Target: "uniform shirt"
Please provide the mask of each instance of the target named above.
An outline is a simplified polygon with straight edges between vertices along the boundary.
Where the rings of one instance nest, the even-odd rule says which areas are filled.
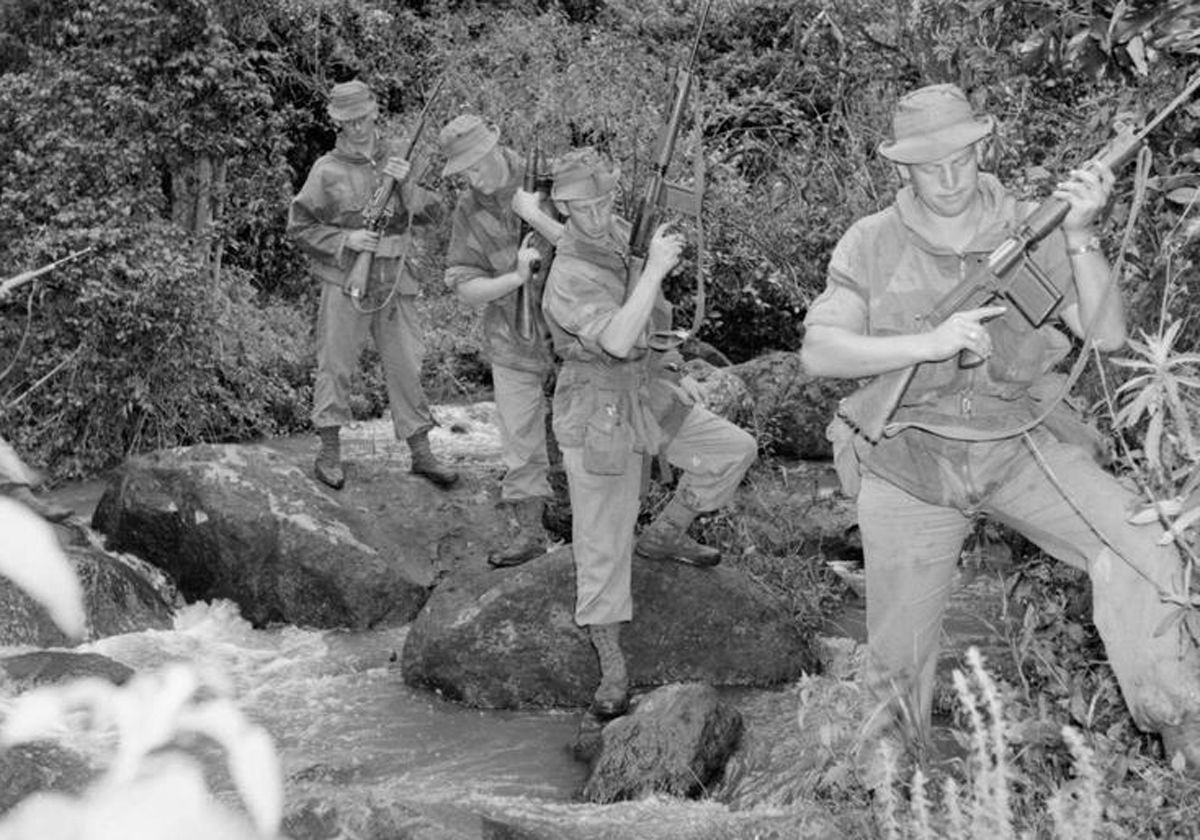
[[[452,233],[446,260],[445,283],[452,289],[464,282],[483,277],[493,277],[508,273],[516,268],[522,218],[511,208],[512,197],[523,182],[524,164],[512,150],[502,149],[510,175],[510,180],[491,196],[469,188],[459,197],[452,218]],[[535,372],[547,371],[553,366],[550,344],[542,324],[540,301],[545,272],[537,272],[527,283],[527,292],[533,295],[535,322],[532,339],[524,340],[515,330],[517,294],[516,289],[486,304],[483,316],[483,328],[488,357],[492,363],[520,370]],[[549,258],[550,246],[541,236],[534,236],[534,245],[543,253],[543,262]]]
[[[678,359],[678,353],[666,354],[647,350],[650,331],[670,329],[671,308],[660,292],[647,326],[626,359],[614,357],[600,346],[600,337],[624,302],[628,268],[623,252],[630,233],[629,223],[615,217],[606,242],[598,243],[580,235],[569,220],[558,245],[543,297],[543,310],[553,338],[554,351],[564,363],[558,378],[553,411],[556,437],[562,446],[581,446],[587,420],[609,400],[615,400],[624,419],[634,427],[638,450],[656,453],[667,438],[675,434],[692,404],[673,381],[675,377],[663,366]]]
[[[922,318],[973,270],[986,270],[980,264],[1034,207],[1017,201],[993,176],[981,173],[978,186],[983,217],[975,238],[961,255],[935,243],[922,227],[912,187],[900,189],[893,206],[856,222],[840,239],[830,259],[826,288],[808,310],[804,325],[836,326],[864,335],[912,334],[928,329]],[[1036,417],[1045,379],[1070,349],[1070,341],[1052,321],[1076,299],[1072,272],[1061,231],[1045,238],[1031,256],[1064,297],[1048,321],[1035,329],[1007,299],[1005,314],[986,323],[993,342],[993,354],[982,366],[961,369],[956,358],[920,364],[892,420],[924,422],[951,429],[987,431],[1011,427]],[[999,445],[950,440],[910,427],[870,448],[860,440],[855,443],[865,467],[923,497],[928,497],[934,465],[956,460],[966,464],[965,447]]]
[[[335,147],[315,162],[303,186],[290,205],[287,233],[309,258],[311,271],[318,279],[341,285],[359,253],[345,248],[348,231],[366,227],[363,212],[384,179],[383,169],[389,157],[397,155],[396,144],[381,136],[377,141],[373,159],[353,150],[340,137]],[[406,182],[392,193],[393,214],[387,220],[381,234],[383,238],[373,260],[368,282],[368,293],[390,290],[400,271],[397,293],[412,295],[419,291],[412,269],[414,256],[409,248],[408,209],[414,225],[435,221],[441,214],[441,203],[434,194]],[[400,257],[408,251],[408,258],[402,272]]]

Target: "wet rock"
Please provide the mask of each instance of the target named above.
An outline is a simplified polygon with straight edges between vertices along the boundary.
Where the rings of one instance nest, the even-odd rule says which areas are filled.
[[[656,793],[693,798],[704,795],[719,777],[742,732],[742,719],[737,710],[719,700],[717,693],[711,686],[697,683],[664,686],[640,698],[631,713],[612,721],[603,728],[600,753],[593,762],[591,774],[580,793],[583,800],[599,804],[635,799]]]
[[[737,704],[746,728],[737,750],[726,765],[724,777],[712,796],[736,809],[788,807],[820,798],[844,798],[852,791],[860,789],[853,758],[859,745],[858,741],[871,706],[856,681],[825,676],[806,676],[784,690],[757,693]]]
[[[574,622],[575,572],[569,547],[563,547],[513,569],[451,574],[437,588],[411,628],[401,657],[405,682],[438,691],[446,697],[478,708],[583,707],[588,704],[599,678],[598,661],[585,633]],[[622,642],[633,686],[654,686],[683,681],[700,681],[715,685],[773,686],[819,668],[809,639],[801,634],[784,605],[747,575],[729,566],[701,569],[682,564],[634,560],[631,585],[638,596],[633,620],[622,630]]]
[[[133,553],[168,572],[187,601],[229,598],[256,626],[280,621],[303,626],[361,628],[402,624],[412,619],[425,600],[435,564],[483,537],[483,529],[473,529],[468,509],[491,510],[479,502],[479,486],[449,493],[432,491],[428,483],[387,462],[367,464],[357,472],[354,493],[324,492],[296,463],[263,446],[204,446],[161,451],[127,461],[111,478],[93,518],[93,525],[107,536],[109,548]]]
[[[84,757],[68,749],[46,740],[10,746],[0,752],[0,814],[5,814],[31,794],[47,791],[75,794],[82,792],[97,774]]]
[[[0,669],[17,691],[23,691],[37,686],[58,683],[76,679],[93,677],[107,680],[115,685],[123,685],[135,674],[134,670],[123,664],[100,654],[63,651],[37,651],[0,658]]]
[[[174,604],[127,558],[92,545],[75,543],[63,548],[83,587],[87,630],[85,640],[149,629],[164,629],[170,627]],[[41,647],[61,647],[75,644],[50,619],[44,608],[4,578],[0,578],[0,645],[29,645]]]

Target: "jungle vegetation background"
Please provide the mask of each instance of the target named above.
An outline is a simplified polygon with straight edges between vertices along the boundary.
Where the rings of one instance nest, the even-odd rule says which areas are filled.
[[[0,328],[0,426],[19,450],[59,478],[92,474],[139,450],[204,441],[233,441],[306,429],[314,355],[311,333],[317,290],[284,232],[288,200],[334,136],[323,103],[330,84],[359,76],[376,88],[397,132],[411,128],[429,90],[444,78],[421,149],[436,150],[436,128],[459,111],[475,111],[497,122],[509,143],[523,150],[536,134],[549,154],[590,142],[621,163],[626,207],[637,199],[664,116],[673,68],[684,63],[702,3],[697,0],[413,0],[389,3],[361,0],[4,0],[0,14],[0,276],[11,276],[89,246],[95,250],[31,284],[4,305]],[[997,172],[1030,195],[1043,194],[1062,173],[1099,151],[1121,119],[1139,122],[1154,105],[1168,101],[1200,63],[1196,3],[996,2],[989,0],[716,0],[698,49],[694,101],[707,173],[704,220],[710,295],[703,337],[738,362],[768,350],[797,350],[806,306],[821,289],[827,254],[849,222],[888,203],[896,180],[873,150],[886,135],[890,103],[903,91],[934,80],[958,82],[1001,125],[993,151]],[[1193,274],[1197,253],[1196,220],[1177,235],[1200,178],[1200,106],[1192,104],[1153,137],[1153,176],[1126,258],[1124,285],[1136,327],[1154,332],[1165,313],[1184,323],[1176,344],[1194,348],[1198,329],[1190,296],[1164,279]],[[426,384],[435,400],[461,399],[488,386],[471,311],[455,302],[440,282],[447,224],[425,235],[424,308],[429,330]],[[373,417],[385,409],[369,353],[356,412]],[[1129,212],[1134,185],[1125,172],[1105,230],[1110,246]],[[669,288],[681,320],[690,317],[695,280],[684,270]],[[690,125],[675,155],[675,174],[687,180],[698,140]],[[435,164],[424,180],[452,205],[456,184],[439,181]]]
[[[0,303],[0,430],[31,461],[61,479],[92,475],[132,453],[163,446],[246,439],[307,430],[314,359],[312,329],[318,290],[284,233],[288,201],[334,134],[323,108],[330,84],[360,76],[379,92],[395,131],[409,131],[434,84],[445,80],[429,120],[432,130],[463,110],[484,114],[521,150],[537,136],[550,154],[587,142],[603,147],[622,165],[625,208],[638,198],[668,99],[671,70],[682,63],[693,40],[700,0],[417,0],[387,3],[356,0],[0,0],[0,278],[38,267],[83,248],[93,249]],[[937,80],[958,82],[1000,125],[990,151],[996,172],[1029,197],[1044,196],[1064,172],[1095,155],[1123,123],[1139,124],[1200,69],[1200,3],[1063,0],[716,0],[698,49],[697,135],[690,124],[676,153],[675,174],[686,181],[698,147],[707,166],[704,216],[710,309],[702,337],[736,361],[800,346],[804,310],[822,288],[828,251],[851,221],[888,204],[898,181],[876,153],[898,95]],[[1011,610],[1025,621],[1011,637],[1013,666],[1004,683],[1003,710],[1012,721],[992,802],[970,813],[998,816],[996,836],[1045,836],[1048,803],[1069,803],[1070,836],[1191,836],[1197,821],[1194,785],[1163,765],[1158,741],[1133,727],[1088,616],[1086,578],[1030,554],[1006,583]],[[1137,478],[1173,530],[1192,583],[1200,517],[1200,449],[1195,438],[1200,241],[1200,103],[1192,101],[1149,139],[1152,157],[1142,179],[1122,171],[1102,233],[1129,305],[1132,340],[1123,362],[1090,367],[1076,390],[1110,432],[1117,470]],[[474,312],[458,304],[440,283],[447,225],[427,230],[422,258],[428,354],[425,384],[434,400],[458,401],[487,393]],[[831,585],[784,534],[751,570],[797,604],[826,597]],[[369,352],[355,412],[374,417],[386,408]],[[684,320],[692,313],[694,249],[668,291]],[[1194,640],[1200,637],[1200,614],[1186,597],[1177,614]],[[457,184],[439,181],[437,159],[424,181],[452,204]],[[985,836],[915,827],[888,836]],[[1060,736],[1064,724],[1086,733],[1086,754]],[[707,527],[736,532],[747,523],[717,516]],[[973,550],[985,554],[990,534],[980,532]]]

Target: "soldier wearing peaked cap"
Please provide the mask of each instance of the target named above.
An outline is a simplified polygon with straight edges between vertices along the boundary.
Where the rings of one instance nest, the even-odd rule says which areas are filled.
[[[628,278],[629,224],[611,212],[619,173],[591,148],[566,153],[555,166],[552,196],[567,221],[546,286],[542,304],[561,363],[553,402],[554,432],[562,450],[569,483],[573,523],[572,547],[577,579],[576,623],[587,628],[601,666],[601,679],[591,707],[600,718],[621,714],[628,706],[629,677],[620,643],[621,626],[632,619],[631,567],[633,556],[710,567],[720,562],[720,551],[694,541],[686,532],[699,513],[725,506],[756,456],[754,437],[697,404],[697,383],[679,375],[679,353],[650,349],[650,333],[670,327],[670,309],[660,289],[663,280],[679,261],[684,238],[661,227],[654,233],[640,277]],[[682,472],[674,496],[634,543],[644,457],[661,454]]]

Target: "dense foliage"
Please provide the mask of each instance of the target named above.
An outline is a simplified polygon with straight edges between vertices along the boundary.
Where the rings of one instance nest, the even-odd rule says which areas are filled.
[[[282,234],[287,203],[310,164],[332,141],[322,99],[330,83],[359,75],[377,88],[398,130],[409,128],[435,81],[444,80],[430,125],[466,109],[492,117],[518,148],[537,135],[552,154],[585,142],[602,146],[622,164],[625,208],[639,198],[670,88],[670,72],[684,62],[702,3],[692,0],[369,2],[365,0],[270,0],[250,6],[226,0],[14,0],[0,9],[0,151],[10,163],[0,173],[0,270],[8,276],[90,245],[90,254],[29,287],[37,297],[6,302],[0,327],[4,427],[26,452],[61,476],[88,473],[140,448],[292,430],[304,426],[312,360],[309,328],[315,295],[301,260]],[[669,290],[683,321],[692,315],[697,257],[702,257],[709,293],[703,338],[737,361],[800,344],[804,309],[822,286],[826,254],[850,220],[885,205],[895,184],[873,149],[886,134],[888,104],[904,89],[929,81],[958,81],[1002,126],[993,149],[998,171],[1033,194],[1101,147],[1120,118],[1141,119],[1149,105],[1166,101],[1196,66],[1196,4],[1113,4],[1063,0],[1035,5],[959,0],[906,3],[755,0],[715,4],[697,51],[696,121],[680,140],[672,175],[687,182],[702,148],[706,181],[702,254],[693,248]],[[1200,169],[1195,104],[1154,135],[1155,157],[1140,213],[1125,250],[1135,323],[1153,333],[1163,312],[1184,323],[1176,344],[1194,347],[1197,329],[1185,283],[1196,262],[1196,223],[1182,221]],[[428,231],[425,286],[431,315],[430,387],[439,397],[484,384],[471,313],[447,300],[439,279],[446,229]],[[1134,185],[1126,176],[1109,222],[1113,235],[1130,215]],[[378,384],[367,366],[362,411],[380,409]],[[440,182],[434,166],[426,180],[452,200],[455,184]],[[694,219],[679,225],[699,242]],[[1168,272],[1177,284],[1164,302]]]

